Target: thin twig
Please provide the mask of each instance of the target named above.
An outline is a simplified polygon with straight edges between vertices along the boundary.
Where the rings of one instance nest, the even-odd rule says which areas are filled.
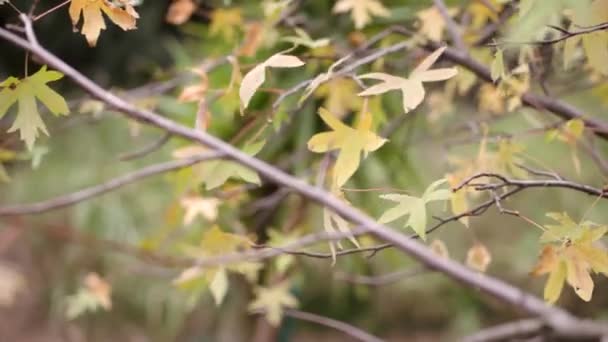
[[[123,154],[119,156],[119,160],[124,161],[129,161],[135,159],[141,158],[159,149],[167,143],[170,139],[172,135],[169,133],[165,133],[161,138],[135,151]]]
[[[511,322],[509,322],[485,329],[482,330],[472,335],[467,336],[462,340],[465,342],[480,342],[503,341],[508,341],[519,340],[539,334],[545,326],[542,321],[535,319],[527,319]]]
[[[392,284],[419,275],[424,274],[429,272],[425,267],[414,267],[377,276],[367,276],[356,274],[349,274],[340,272],[336,272],[333,276],[337,279],[351,283],[377,287]]]
[[[61,8],[70,3],[73,0],[65,0],[65,1],[57,5],[38,15],[33,18],[32,21],[36,22],[37,21]]]
[[[33,214],[38,214],[57,209],[73,205],[101,195],[152,176],[169,172],[188,167],[200,162],[213,159],[221,158],[224,154],[217,152],[210,152],[186,159],[173,161],[152,165],[139,170],[113,179],[107,182],[71,193],[49,199],[39,202],[19,205],[15,205],[0,207],[0,216],[7,216]]]
[[[367,342],[381,342],[385,341],[361,329],[341,321],[336,320],[326,317],[294,309],[285,309],[284,312],[285,316],[286,316],[314,323],[328,327],[342,332],[360,341]]]
[[[446,23],[447,29],[451,37],[453,43],[460,52],[467,55],[467,48],[462,38],[461,31],[457,24],[454,20],[450,15],[448,9],[443,0],[433,0],[435,6]]]

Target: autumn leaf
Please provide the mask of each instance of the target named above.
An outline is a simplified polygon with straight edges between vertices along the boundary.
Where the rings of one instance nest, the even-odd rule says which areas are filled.
[[[519,178],[527,178],[527,173],[525,170],[518,166],[524,164],[521,155],[525,148],[523,145],[514,142],[508,139],[502,139],[499,143],[497,155],[496,154],[495,168],[497,172],[513,176]]]
[[[564,44],[564,65],[567,70],[577,45],[582,41],[582,46],[590,66],[596,71],[604,75],[608,75],[608,66],[605,62],[608,58],[608,33],[604,30],[598,30],[598,31],[572,37],[566,40]],[[573,21],[569,29],[572,33],[581,27],[590,27],[605,23],[608,19],[608,1],[596,0],[588,4],[576,7],[574,12]]]
[[[371,22],[373,16],[387,17],[390,16],[389,10],[385,8],[379,0],[338,0],[333,9],[333,13],[340,13],[351,12],[351,16],[356,29],[361,29]]]
[[[580,160],[578,156],[578,150],[577,146],[579,141],[583,135],[585,127],[584,120],[576,118],[568,121],[560,127],[552,130],[547,133],[547,141],[559,140],[569,145],[571,158],[576,171],[580,175],[581,171]]]
[[[213,160],[199,166],[199,175],[201,179],[205,184],[206,191],[219,187],[226,183],[229,179],[233,178],[240,179],[246,182],[259,185],[261,181],[256,171],[253,170],[236,162],[223,160]],[[266,141],[261,141],[259,142],[246,145],[243,149],[244,152],[252,156],[256,155],[263,147]]]
[[[169,23],[176,25],[180,25],[188,21],[197,8],[197,6],[194,2],[194,0],[174,0],[169,7],[166,16],[165,20]]]
[[[419,31],[427,38],[433,41],[441,41],[442,35],[446,25],[444,18],[436,7],[432,6],[430,8],[420,11],[416,14],[421,23]]]
[[[214,299],[215,303],[219,306],[222,302],[228,290],[229,285],[228,278],[228,271],[241,273],[248,277],[255,277],[261,265],[257,263],[247,262],[242,262],[221,266],[205,268],[195,266],[187,269],[182,272],[178,278],[174,279],[173,284],[184,290],[189,290],[196,289],[201,282],[207,285]],[[223,232],[218,226],[214,226],[203,234],[199,247],[192,247],[188,249],[192,257],[202,258],[218,256],[224,254],[233,253],[245,251],[251,248],[252,243],[246,236]]]
[[[546,244],[532,273],[537,276],[549,273],[549,277],[545,286],[544,295],[546,301],[553,303],[560,297],[564,281],[568,283],[579,297],[585,301],[591,301],[594,285],[590,272],[602,273],[608,277],[608,253],[598,242],[608,231],[608,227],[596,225],[588,221],[578,224],[571,219],[567,213],[548,213],[547,215],[559,224],[544,225],[546,230],[540,238],[540,242]]]
[[[69,12],[73,25],[76,26],[82,15],[83,21],[81,32],[86,38],[91,47],[95,46],[102,30],[106,29],[105,23],[102,12],[106,14],[111,21],[126,31],[131,30],[136,28],[136,20],[140,17],[130,4],[123,8],[119,7],[107,0],[72,0],[69,8]]]
[[[22,80],[12,77],[10,77],[0,84],[0,118],[2,118],[13,104],[18,103],[18,108],[17,117],[8,132],[19,131],[21,140],[24,140],[29,150],[32,150],[35,141],[38,136],[38,131],[42,131],[45,135],[49,134],[38,110],[36,98],[52,113],[56,115],[66,115],[70,112],[67,104],[63,97],[47,86],[47,83],[61,79],[64,75],[56,71],[47,71],[47,67],[43,66],[38,72]]]
[[[447,181],[445,179],[441,179],[432,183],[425,191],[421,197],[416,197],[408,195],[398,194],[391,194],[381,195],[380,198],[399,203],[397,205],[385,211],[379,219],[379,223],[390,223],[404,216],[409,216],[409,217],[404,227],[411,227],[414,231],[421,239],[426,240],[426,223],[427,219],[426,204],[433,201],[439,201],[448,200],[451,196],[452,191],[445,189],[436,189]]]
[[[489,251],[482,243],[476,242],[467,252],[466,262],[467,266],[468,266],[480,272],[485,272],[492,259]]]
[[[188,225],[192,223],[196,217],[201,216],[209,221],[214,221],[217,217],[218,211],[218,207],[220,203],[219,199],[213,198],[204,198],[200,196],[190,196],[182,199],[180,203],[185,210],[186,211],[183,220],[183,224]]]
[[[278,326],[283,316],[284,308],[294,308],[298,306],[298,301],[289,291],[289,282],[283,282],[272,287],[259,287],[254,290],[255,294],[255,298],[249,305],[249,311],[254,312],[263,311],[269,323],[274,326]]]
[[[341,187],[353,175],[358,168],[361,160],[361,155],[365,156],[381,147],[387,140],[376,135],[371,129],[372,119],[370,114],[362,112],[361,117],[356,128],[349,127],[336,118],[333,114],[321,107],[318,112],[322,119],[334,131],[320,133],[313,136],[308,142],[308,147],[312,152],[323,153],[333,150],[339,150],[339,154],[333,169],[333,176],[335,187]]]
[[[503,50],[499,48],[496,52],[492,61],[491,66],[491,77],[493,82],[497,82],[499,79],[503,79],[507,77],[507,74],[505,70]]]
[[[432,242],[429,246],[432,252],[439,256],[443,258],[449,259],[449,253],[446,245],[442,240],[436,239],[432,241]]]
[[[110,310],[112,306],[111,297],[112,288],[110,284],[96,273],[88,273],[84,280],[84,286],[80,288],[76,294],[67,297],[67,302],[66,315],[68,319],[73,319],[78,317],[87,312],[95,312],[101,308],[105,310]]]
[[[325,98],[322,106],[339,118],[344,117],[348,112],[360,110],[362,106],[362,99],[356,96],[358,86],[352,79],[346,78],[333,78],[333,79],[321,85],[315,92],[315,96]]]
[[[402,94],[402,100],[404,112],[408,112],[414,109],[421,104],[425,96],[425,91],[423,86],[423,82],[432,82],[445,80],[457,75],[457,69],[453,68],[429,69],[442,54],[446,47],[441,47],[432,53],[413,70],[408,78],[404,78],[391,75],[384,73],[371,73],[358,76],[361,79],[373,79],[383,81],[372,86],[357,95],[362,96],[368,96],[382,94],[392,90],[401,90]]]
[[[24,293],[28,290],[26,278],[23,273],[3,262],[4,263],[0,263],[0,308],[10,307],[17,302],[19,293]]]
[[[211,24],[209,28],[209,32],[210,36],[216,36],[221,34],[223,39],[228,42],[232,42],[236,35],[236,30],[243,26],[243,21],[240,7],[234,8],[219,8],[214,10],[211,15]]]
[[[294,30],[297,36],[289,36],[281,38],[282,42],[283,41],[289,42],[297,46],[302,46],[306,47],[310,49],[315,49],[327,46],[330,42],[330,38],[322,38],[314,40],[310,36],[305,30],[296,27]]]
[[[239,93],[243,109],[246,109],[251,99],[259,87],[264,83],[266,68],[270,67],[275,68],[292,68],[304,65],[305,63],[295,56],[279,53],[270,57],[264,62],[258,65],[252,69],[243,77],[240,88]]]
[[[249,183],[258,184],[262,183],[257,172],[236,162],[227,160],[210,160],[193,166],[193,176],[189,181],[196,184],[205,183],[205,190],[211,190],[221,186],[226,183],[229,179],[239,179]],[[173,157],[176,159],[186,159],[209,151],[200,145],[189,145],[173,151]],[[243,152],[253,156],[257,154],[263,148],[265,141],[246,144],[243,148]]]

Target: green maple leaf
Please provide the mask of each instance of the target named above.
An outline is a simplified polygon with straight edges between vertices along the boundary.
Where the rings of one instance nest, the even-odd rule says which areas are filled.
[[[56,71],[47,71],[47,67],[43,66],[38,72],[26,78],[20,80],[14,77],[9,77],[0,84],[0,118],[4,116],[13,104],[18,103],[18,108],[17,117],[8,132],[13,132],[19,130],[21,139],[24,140],[29,150],[32,150],[35,141],[38,136],[38,131],[41,131],[47,135],[49,135],[45,125],[38,111],[36,100],[37,99],[47,107],[49,111],[56,115],[65,115],[69,113],[68,105],[63,97],[47,86],[47,83],[61,79],[64,75]]]
[[[258,174],[255,171],[240,164],[232,161],[217,160],[208,162],[201,165],[200,175],[205,185],[206,190],[210,190],[223,185],[231,178],[241,179],[246,182],[259,185],[261,181]],[[244,147],[243,151],[252,156],[256,155],[261,150],[265,143],[265,140],[257,143],[251,144]]]
[[[447,189],[436,189],[441,185],[447,181],[445,179],[441,179],[428,186],[421,198],[417,197],[400,194],[389,194],[380,196],[381,198],[399,203],[398,205],[385,211],[379,219],[379,223],[388,223],[394,221],[403,216],[410,215],[404,227],[411,227],[424,241],[426,238],[426,204],[432,201],[448,200],[453,192]]]

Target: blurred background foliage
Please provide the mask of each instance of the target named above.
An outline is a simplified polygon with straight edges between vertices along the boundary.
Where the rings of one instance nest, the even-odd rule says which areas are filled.
[[[0,260],[23,275],[25,284],[11,305],[0,307],[0,331],[9,331],[16,341],[231,341],[249,340],[262,324],[244,309],[252,297],[251,288],[241,276],[232,276],[226,302],[216,308],[207,290],[194,294],[178,290],[171,283],[181,270],[162,266],[115,251],[111,245],[88,241],[83,235],[147,248],[170,255],[180,255],[182,244],[195,244],[212,224],[201,219],[184,228],[179,201],[188,172],[151,178],[72,207],[41,215],[1,219]],[[525,146],[526,164],[551,170],[585,184],[603,185],[605,180],[585,154],[579,153],[581,172],[576,173],[569,145],[547,141],[545,134],[520,134],[542,124],[558,121],[544,113],[525,108],[498,115],[479,109],[476,98],[479,86],[472,87],[467,96],[448,98],[445,84],[430,85],[426,101],[416,111],[403,116],[398,94],[383,96],[373,117],[380,131],[391,125],[390,142],[365,160],[347,188],[399,188],[419,195],[428,184],[450,172],[449,157],[474,158],[482,138],[480,122],[488,126],[489,136],[509,136]],[[513,317],[516,313],[473,289],[465,289],[437,274],[427,273],[380,287],[350,284],[336,275],[345,274],[379,275],[416,266],[410,259],[389,248],[368,259],[364,254],[340,258],[332,268],[330,259],[297,258],[289,275],[301,309],[348,322],[385,338],[395,340],[447,340]],[[259,1],[201,1],[199,10],[188,23],[177,27],[164,22],[169,2],[144,0],[138,8],[141,18],[135,31],[123,32],[109,23],[96,48],[89,48],[81,35],[73,32],[66,8],[56,12],[35,25],[41,42],[61,58],[105,87],[129,95],[128,89],[173,78],[206,60],[230,53],[244,37],[244,26],[234,25],[234,39],[210,34],[210,15],[216,8],[239,7],[248,21],[263,18],[262,7]],[[40,200],[90,186],[153,163],[171,159],[173,151],[188,144],[176,138],[151,155],[132,161],[121,161],[118,157],[160,138],[163,132],[130,122],[106,108],[94,113],[77,110],[86,96],[66,78],[54,87],[72,102],[74,110],[69,118],[44,117],[52,137],[39,140],[33,153],[43,159],[33,168],[28,152],[23,160],[5,164],[12,181],[0,185],[0,201],[5,204]],[[326,129],[315,112],[335,92],[354,86],[342,83],[316,95],[294,114],[288,111],[296,105],[297,96],[288,99],[277,113],[268,113],[275,94],[257,94],[247,115],[240,116],[236,99],[224,98],[211,104],[212,121],[209,131],[228,141],[247,124],[254,127],[237,142],[244,143],[258,132],[268,141],[258,157],[313,182],[322,157],[306,152],[306,142],[315,133]],[[484,216],[472,218],[469,230],[457,221],[447,224],[429,237],[446,242],[451,258],[462,261],[473,242],[482,240],[493,256],[487,272],[541,295],[544,279],[528,276],[539,252],[539,230],[523,221],[490,209]],[[219,225],[228,232],[247,233],[263,243],[271,229],[311,232],[322,230],[321,209],[290,194],[266,210],[255,211],[255,204],[278,190],[273,184],[265,184],[225,201],[220,208]],[[391,24],[416,25],[416,13],[432,5],[432,1],[398,0],[382,2],[391,10],[390,18],[379,18],[362,31],[354,31],[348,15],[330,15],[333,1],[304,1],[297,15],[306,31],[314,38],[332,38],[332,48],[323,52],[344,54]],[[538,189],[522,192],[504,204],[539,222],[546,222],[545,212],[566,211],[577,221],[590,209],[594,199],[576,192],[554,189]],[[76,292],[89,272],[99,273],[112,285],[112,310],[85,314],[67,321],[65,311],[69,296]],[[593,116],[605,117],[607,97],[596,90],[570,86],[580,79],[580,70],[551,72],[548,82],[562,98]],[[161,94],[133,99],[136,103],[156,108],[161,114],[193,127],[197,104],[178,102],[177,95],[195,77],[186,77],[177,89]],[[598,277],[593,302],[584,304],[570,291],[565,291],[559,304],[585,317],[605,317],[608,304],[607,281]],[[278,336],[285,341],[346,340],[341,334],[287,317]],[[307,66],[294,72],[271,72],[268,85],[283,89],[326,70],[332,61],[311,59]],[[0,41],[0,79],[23,74],[24,52]],[[377,197],[382,192],[345,192],[349,201],[376,218],[388,205]],[[394,74],[404,75],[417,51],[394,53],[380,62]],[[290,45],[272,41],[255,55],[241,59],[241,65],[247,67]],[[224,64],[210,73],[210,89],[226,88],[230,80],[231,67]],[[22,150],[14,135],[6,134],[9,116],[0,121],[0,148]],[[586,217],[598,223],[608,223],[608,205],[599,201]],[[351,114],[356,86],[333,105]],[[7,6],[0,6],[0,25],[18,21]],[[433,215],[450,215],[445,205],[431,205]],[[242,188],[242,183],[230,182],[222,191]],[[277,36],[293,35],[290,28],[278,28]],[[52,7],[56,1],[40,1],[39,9]],[[13,1],[18,8],[27,8],[32,1]],[[382,44],[386,45],[404,38],[390,35]],[[449,1],[450,6],[463,6],[468,1]],[[490,149],[496,149],[496,140],[490,140]],[[327,251],[325,243],[314,250]],[[300,47],[294,55],[307,53]],[[204,196],[218,194],[201,190]]]

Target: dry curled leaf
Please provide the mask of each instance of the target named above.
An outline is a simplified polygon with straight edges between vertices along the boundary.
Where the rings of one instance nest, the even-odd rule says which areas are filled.
[[[279,68],[290,68],[299,67],[305,64],[305,63],[295,56],[279,53],[270,57],[264,62],[258,65],[252,69],[243,77],[239,91],[239,94],[243,109],[247,107],[251,99],[259,87],[262,85],[265,80],[266,67]]]

